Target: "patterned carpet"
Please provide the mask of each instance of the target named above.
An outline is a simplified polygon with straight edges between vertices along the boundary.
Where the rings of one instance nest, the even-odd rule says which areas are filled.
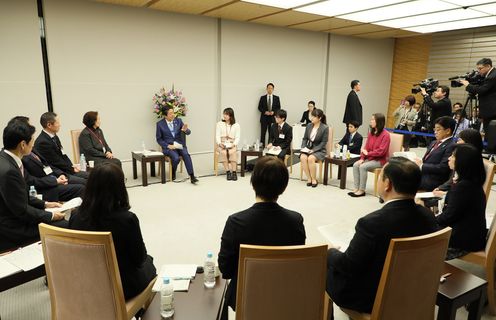
[[[50,301],[48,288],[45,284],[45,279],[43,277],[34,280],[25,284],[0,293],[0,316],[2,320],[25,320],[29,319],[44,320],[50,320]]]

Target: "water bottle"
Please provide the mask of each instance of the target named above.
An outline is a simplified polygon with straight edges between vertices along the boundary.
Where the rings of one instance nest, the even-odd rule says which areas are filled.
[[[80,171],[86,171],[87,165],[86,160],[84,154],[81,154],[80,157]]]
[[[31,197],[35,197],[36,199],[37,195],[37,192],[35,188],[35,186],[31,185],[29,191],[29,196]]]
[[[161,306],[160,313],[162,318],[171,318],[174,313],[174,304],[173,306],[174,300],[174,293],[173,286],[169,278],[165,277],[164,279],[163,277],[163,282],[160,293],[161,293]]]
[[[348,150],[347,145],[343,145],[342,155],[342,159],[345,160],[347,159],[347,152]]]
[[[213,254],[210,252],[208,252],[204,267],[204,284],[206,288],[213,288],[215,285],[216,280],[215,277],[215,262],[213,258]]]

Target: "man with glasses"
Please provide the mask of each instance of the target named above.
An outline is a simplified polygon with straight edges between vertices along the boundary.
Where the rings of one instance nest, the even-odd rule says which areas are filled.
[[[479,115],[483,122],[483,126],[484,130],[487,130],[490,121],[496,119],[496,72],[494,66],[493,68],[491,59],[487,58],[483,58],[477,62],[477,69],[480,75],[485,77],[480,85],[475,84],[471,84],[466,80],[459,80],[466,87],[466,91],[473,94],[477,94],[479,102]]]
[[[431,191],[446,181],[449,177],[451,171],[448,165],[448,159],[451,155],[455,146],[455,142],[453,140],[453,133],[457,122],[450,116],[442,116],[435,121],[434,132],[436,140],[431,143],[422,159],[417,158],[416,161],[420,168],[422,173],[422,177],[419,190],[427,191]]]

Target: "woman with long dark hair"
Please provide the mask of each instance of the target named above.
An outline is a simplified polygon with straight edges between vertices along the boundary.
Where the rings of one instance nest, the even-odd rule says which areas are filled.
[[[326,123],[326,117],[322,110],[315,108],[311,113],[311,122],[306,128],[302,142],[300,159],[302,168],[307,178],[307,185],[315,188],[318,184],[316,174],[316,163],[319,161],[324,161],[327,154],[327,145],[329,132],[329,128]]]
[[[125,298],[128,299],[135,296],[144,290],[152,279],[156,276],[156,271],[152,257],[148,255],[143,240],[138,219],[136,215],[130,211],[128,195],[124,182],[124,174],[119,166],[109,163],[104,163],[92,170],[89,176],[81,206],[71,217],[69,227],[73,229],[91,231],[111,231],[113,239]]]
[[[354,187],[354,191],[347,193],[352,197],[360,197],[365,196],[365,192],[367,179],[367,172],[373,170],[373,169],[382,167],[387,161],[390,141],[390,134],[384,129],[385,125],[385,116],[381,113],[374,113],[370,121],[370,129],[365,146],[362,148],[361,153],[360,160],[354,163],[353,167]]]
[[[100,117],[97,111],[88,111],[83,117],[83,123],[85,127],[82,131],[79,137],[79,143],[80,151],[85,157],[86,161],[94,161],[96,167],[103,163],[108,162],[113,163],[121,167],[121,161],[114,156],[111,149],[108,144],[100,127]]]
[[[447,260],[456,258],[464,255],[470,252],[483,250],[486,243],[486,221],[485,217],[486,199],[483,187],[486,175],[481,154],[479,150],[472,145],[466,143],[457,145],[448,162],[451,169],[455,171],[455,175],[451,189],[446,195],[445,204],[441,214],[436,217],[439,226],[442,228],[449,226],[453,229],[451,235],[447,256]]]
[[[223,119],[216,124],[216,136],[217,152],[220,157],[220,162],[222,162],[227,174],[227,180],[237,181],[237,176],[236,172],[237,164],[237,149],[240,139],[240,125],[236,122],[233,108],[225,108],[223,111]]]

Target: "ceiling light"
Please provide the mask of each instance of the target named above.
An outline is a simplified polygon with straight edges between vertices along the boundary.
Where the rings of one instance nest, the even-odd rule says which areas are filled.
[[[440,1],[426,0],[418,0],[375,9],[358,12],[339,16],[339,18],[356,21],[364,22],[368,23],[376,21],[393,19],[413,16],[416,15],[439,12],[458,8],[458,6],[448,3]]]
[[[473,10],[469,9],[456,9],[454,10],[437,12],[429,14],[390,20],[374,22],[374,24],[394,28],[402,28],[425,25],[432,24],[433,22],[438,23],[456,21],[475,18],[488,16],[487,14]]]
[[[376,0],[372,1],[356,0],[327,0],[329,1],[320,2],[315,4],[302,7],[294,10],[326,16],[335,16],[368,9],[381,7],[383,6],[405,2],[405,0]]]
[[[317,1],[315,0],[243,0],[241,1],[246,2],[258,4],[275,7],[281,8],[288,9],[296,7],[310,3]]]
[[[435,24],[413,27],[409,28],[405,28],[405,30],[422,33],[428,33],[444,31],[460,29],[463,29],[479,27],[492,25],[496,25],[496,16],[489,16],[491,17],[478,18],[466,20]]]

